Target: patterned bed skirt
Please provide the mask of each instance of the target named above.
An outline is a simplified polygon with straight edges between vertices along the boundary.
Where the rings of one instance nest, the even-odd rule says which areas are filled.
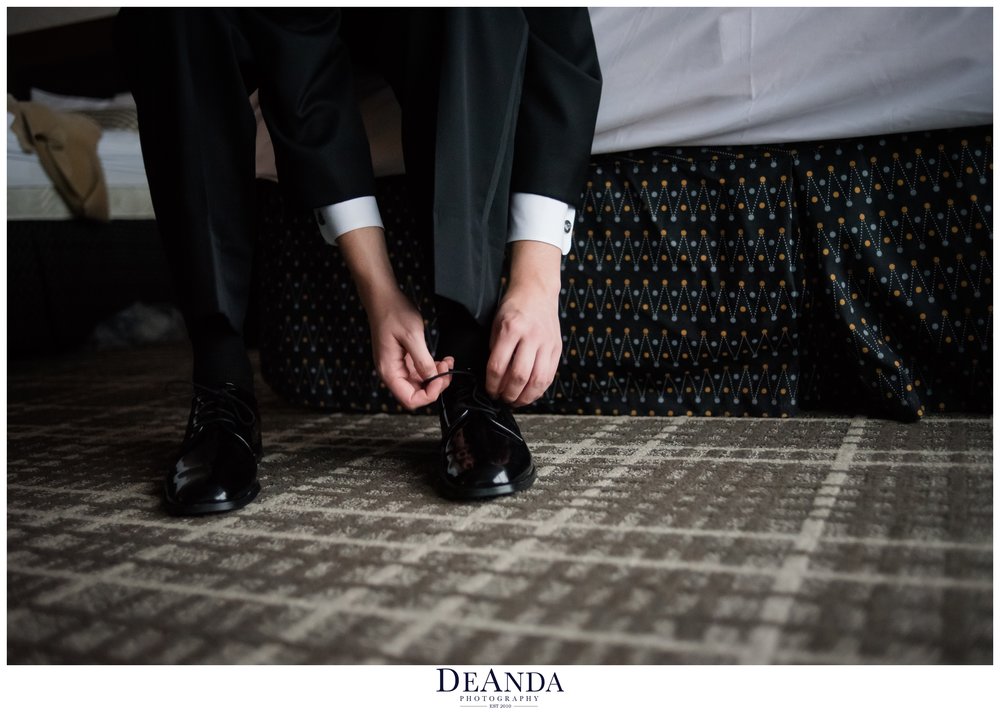
[[[992,411],[992,126],[771,146],[660,148],[594,157],[581,198],[573,248],[563,264],[561,300],[563,359],[554,385],[528,412],[619,415],[792,416],[804,408],[855,411],[912,421],[929,412]],[[309,212],[288,209],[276,185],[261,183],[261,364],[266,381],[288,400],[328,410],[401,412],[372,370],[367,323],[343,262],[321,239]],[[381,179],[378,192],[393,265],[404,289],[425,314],[430,344],[436,341],[430,247],[407,205],[404,178]]]

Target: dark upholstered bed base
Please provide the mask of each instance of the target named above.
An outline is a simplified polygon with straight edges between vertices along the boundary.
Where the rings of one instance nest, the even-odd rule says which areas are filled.
[[[581,199],[574,247],[564,263],[561,302],[564,356],[556,382],[531,410],[542,413],[791,416],[804,407],[857,410],[911,421],[930,411],[992,411],[992,126],[780,146],[656,149],[595,157]],[[288,209],[276,185],[262,185],[261,360],[266,381],[289,400],[331,410],[400,411],[372,371],[367,324],[339,254],[321,240],[309,213]],[[403,288],[424,311],[432,344],[436,337],[429,244],[406,201],[404,178],[382,179],[379,196],[393,260]]]

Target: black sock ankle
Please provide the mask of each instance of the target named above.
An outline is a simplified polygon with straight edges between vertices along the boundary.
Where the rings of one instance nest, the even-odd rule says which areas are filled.
[[[254,385],[253,376],[253,369],[248,356],[242,334],[236,331],[221,314],[200,320],[195,326],[189,328],[194,357],[193,377],[195,382],[205,385],[216,385],[224,383],[232,383],[252,393]]]
[[[489,343],[491,324],[481,325],[475,319],[461,304],[437,295],[435,302],[437,308],[439,339],[436,351],[436,358],[440,359],[446,356],[453,356],[455,360],[455,369],[473,371],[480,379],[484,378],[486,364],[489,354]]]

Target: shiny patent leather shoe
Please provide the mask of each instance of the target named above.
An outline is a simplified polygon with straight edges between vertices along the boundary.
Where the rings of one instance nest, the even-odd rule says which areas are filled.
[[[164,490],[164,506],[169,514],[179,516],[226,512],[244,507],[256,497],[260,490],[257,474],[257,466],[262,454],[259,412],[254,396],[238,386],[229,383],[213,388],[195,384],[189,421],[179,457],[172,472],[166,478]]]
[[[536,479],[536,466],[509,408],[500,402],[490,399],[481,389],[476,375],[465,371],[451,371],[445,374],[454,376],[451,384],[439,398],[442,439],[442,458],[436,478],[437,489],[448,499],[471,500],[507,495],[528,489]]]

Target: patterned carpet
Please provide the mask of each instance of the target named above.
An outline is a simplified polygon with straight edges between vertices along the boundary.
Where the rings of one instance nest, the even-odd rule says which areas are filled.
[[[436,454],[436,420],[430,417],[328,415],[287,406],[261,387],[266,453],[260,499],[239,513],[211,518],[173,520],[159,511],[158,486],[187,415],[187,371],[187,352],[173,345],[9,366],[7,514],[8,658],[9,663],[779,663],[992,663],[992,418],[937,416],[909,425],[857,417],[770,419],[525,416],[520,421],[541,468],[538,484],[527,493],[474,506],[439,500],[426,480]]]

